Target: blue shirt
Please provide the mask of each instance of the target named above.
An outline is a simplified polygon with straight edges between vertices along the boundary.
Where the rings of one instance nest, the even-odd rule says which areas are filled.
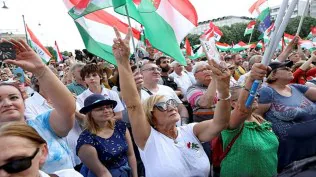
[[[71,158],[71,152],[69,149],[67,144],[64,139],[56,135],[54,131],[52,129],[50,125],[49,120],[51,112],[51,109],[50,111],[43,113],[36,117],[36,119],[27,121],[27,124],[34,128],[39,134],[47,143],[48,148],[49,152],[48,151],[48,156],[44,165],[41,170],[49,174],[52,174],[53,172],[65,169],[69,169],[73,168],[73,166]]]
[[[308,88],[307,86],[296,84],[292,84],[294,85],[290,85],[292,95],[288,97],[281,95],[272,88],[268,86],[260,89],[259,94],[260,94],[259,103],[264,104],[271,104],[270,108],[265,114],[264,118],[272,123],[272,128],[275,133],[278,137],[279,141],[278,158],[278,166],[279,172],[292,162],[316,155],[316,104],[311,101],[304,95]]]
[[[71,92],[76,94],[77,96],[84,92],[87,88],[86,87],[82,85],[77,83],[78,82],[73,81],[73,82],[67,85],[68,90]]]
[[[93,134],[87,130],[83,131],[80,136],[77,143],[77,147],[76,149],[77,155],[79,150],[82,145],[87,144],[92,146],[96,149],[98,156],[99,159],[106,168],[110,170],[112,169],[116,169],[127,164],[128,160],[127,158],[128,146],[126,139],[126,123],[125,123],[121,121],[116,121],[115,124],[114,132],[113,132],[112,136],[106,139],[94,134]],[[81,172],[85,177],[88,173],[92,173],[91,172],[87,172],[86,170],[84,175],[82,171]]]

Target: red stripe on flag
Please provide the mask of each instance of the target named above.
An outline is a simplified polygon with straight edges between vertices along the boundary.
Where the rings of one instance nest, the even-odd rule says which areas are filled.
[[[249,9],[249,11],[251,14],[256,10],[258,13],[259,11],[259,9],[260,5],[261,5],[267,1],[268,0],[260,0],[256,1]]]
[[[61,61],[63,61],[63,58],[59,50],[59,48],[56,41],[55,42],[55,46],[57,50],[57,54]]]
[[[33,42],[37,44],[48,56],[52,57],[52,56],[48,50],[43,46],[34,34],[28,27],[29,26],[25,25],[28,33],[29,33],[29,36]]]
[[[312,27],[311,30],[312,35],[315,36],[316,36],[316,27]]]
[[[198,26],[198,16],[194,6],[188,1],[190,0],[169,0],[169,3],[180,13],[193,24],[196,26]]]
[[[249,22],[247,26],[248,29],[253,28],[253,26],[257,25],[256,24],[256,22],[257,21],[253,20]]]
[[[85,15],[85,19],[86,18],[96,22],[109,26],[115,27],[121,32],[125,34],[127,34],[129,25],[123,22],[119,19],[114,16],[103,10],[99,10],[92,13]],[[134,28],[132,28],[133,36],[138,39],[140,39],[140,31]]]
[[[186,50],[186,54],[189,56],[193,55],[192,54],[192,49],[189,41],[187,37],[185,42],[186,48],[185,46]]]
[[[90,2],[90,0],[82,0],[74,7],[77,9],[83,9],[87,8],[87,7]]]

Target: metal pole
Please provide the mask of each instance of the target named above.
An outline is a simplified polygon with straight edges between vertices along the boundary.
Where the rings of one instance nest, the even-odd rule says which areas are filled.
[[[302,26],[305,15],[306,15],[309,4],[309,0],[307,0],[304,10],[303,15],[301,17],[299,25],[297,30],[296,34],[298,37]]]
[[[248,44],[250,44],[254,30],[253,30],[250,36]]]
[[[28,39],[26,25],[24,15],[22,15],[23,22],[25,31],[26,41],[30,46],[30,44],[28,43]]]

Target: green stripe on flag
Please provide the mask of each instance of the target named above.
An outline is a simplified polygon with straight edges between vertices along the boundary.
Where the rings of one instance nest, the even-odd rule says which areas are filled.
[[[267,8],[261,12],[257,18],[259,21],[263,21],[270,13],[270,8]]]
[[[116,60],[112,52],[112,46],[106,45],[95,41],[87,32],[79,23],[75,22],[76,25],[86,47],[89,52],[111,63],[112,64],[117,65]]]
[[[100,4],[96,5],[92,3],[91,2],[88,6],[82,13],[78,14],[77,13],[75,7],[74,7],[68,12],[69,14],[73,19],[77,19],[83,16],[96,11],[102,9],[107,8],[112,6],[112,0],[105,0],[103,1],[98,1],[98,3]]]

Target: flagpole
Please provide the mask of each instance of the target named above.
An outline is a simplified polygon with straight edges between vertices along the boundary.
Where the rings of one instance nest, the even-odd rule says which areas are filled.
[[[28,44],[28,38],[27,33],[25,19],[23,14],[22,17],[25,31],[26,41]]]
[[[134,51],[135,60],[137,68],[139,68],[139,59],[136,52],[136,47],[134,39],[133,32],[131,37],[132,39],[132,43]],[[130,27],[131,28],[132,28],[130,19],[129,12],[126,4],[125,6],[125,10],[127,15],[128,23]]]
[[[253,31],[252,29],[252,32],[250,36],[248,44],[250,44],[252,37],[254,29]]]
[[[303,15],[301,17],[300,21],[296,34],[296,36],[299,36],[299,32],[300,33],[304,18],[306,14],[309,4],[309,0],[307,0],[303,13]]]

